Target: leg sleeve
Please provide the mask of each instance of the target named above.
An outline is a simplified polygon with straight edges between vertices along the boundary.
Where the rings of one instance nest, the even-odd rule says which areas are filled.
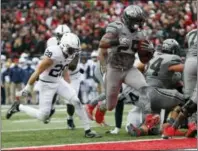
[[[107,110],[113,110],[115,107],[117,103],[118,99],[118,94],[119,94],[122,82],[122,77],[123,73],[119,70],[111,67],[108,65],[107,67],[107,71],[105,77],[105,83],[104,81],[105,85],[107,106]]]

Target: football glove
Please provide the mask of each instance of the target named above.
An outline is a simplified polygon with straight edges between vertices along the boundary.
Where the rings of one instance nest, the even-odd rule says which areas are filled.
[[[31,85],[27,84],[24,88],[25,89],[20,90],[22,91],[16,92],[16,97],[22,97],[20,96],[26,97],[30,94],[31,90]]]

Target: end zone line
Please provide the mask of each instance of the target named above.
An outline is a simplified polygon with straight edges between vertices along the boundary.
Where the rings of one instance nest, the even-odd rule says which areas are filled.
[[[26,147],[22,147],[6,148],[1,149],[4,150],[13,150],[28,149],[36,149],[40,148],[53,147],[57,147],[72,146],[78,145],[80,146],[87,145],[102,144],[107,144],[118,143],[122,143],[135,142],[139,142],[150,141],[154,141],[165,140],[161,138],[157,138],[159,139],[143,139],[133,140],[117,141],[101,142],[86,143],[82,143],[68,144],[54,145],[50,145],[36,146]],[[185,139],[185,137],[181,137],[179,138],[173,138],[176,139]]]

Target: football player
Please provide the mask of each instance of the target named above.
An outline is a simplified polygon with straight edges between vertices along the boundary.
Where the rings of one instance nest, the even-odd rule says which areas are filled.
[[[175,136],[178,131],[178,127],[179,127],[184,118],[191,116],[192,114],[197,112],[197,64],[197,49],[198,51],[197,44],[197,34],[198,30],[196,29],[195,29],[191,31],[186,35],[186,40],[188,43],[188,50],[187,57],[185,62],[184,71],[184,91],[185,97],[187,101],[186,102],[182,107],[178,106],[174,109],[172,114],[171,114],[169,119],[167,123],[164,124],[164,128],[162,137],[164,138],[168,138],[174,136]],[[197,125],[195,121],[194,122],[190,122],[188,125],[188,131],[186,134],[187,137],[194,137],[197,131]]]
[[[146,70],[144,74],[145,74],[146,80],[149,86],[153,86],[161,88],[172,89],[177,88],[179,83],[181,82],[181,72],[183,72],[184,65],[179,55],[178,55],[180,51],[180,47],[177,41],[173,39],[166,39],[165,41],[164,39],[162,46],[161,53],[159,52],[152,58],[146,66]]]
[[[183,65],[179,56],[174,54],[174,53],[178,53],[179,49],[179,45],[175,40],[171,39],[168,39],[163,42],[163,45],[162,52],[157,52],[153,59],[152,58],[147,67],[147,71],[149,70],[150,66],[155,66],[151,64],[150,63],[154,62],[159,59],[159,56],[167,60],[163,62],[162,66],[164,69],[163,74],[159,74],[164,76],[163,77],[162,79],[160,76],[152,76],[152,72],[150,72],[153,79],[151,80],[155,81],[156,79],[156,84],[155,82],[151,82],[150,81],[149,86],[154,86],[160,88],[169,88],[173,89],[177,86],[177,82],[181,80],[181,77],[175,78],[175,74],[174,76],[175,71],[167,71],[169,67],[174,67],[180,70],[175,70],[179,71],[183,69]],[[124,86],[123,91],[121,98],[119,96],[119,106],[116,106],[116,125],[119,125],[114,130],[109,133],[118,133],[122,120],[121,116],[123,111],[123,104],[122,106],[123,99],[128,101],[129,102],[133,102],[138,100],[139,96],[139,92],[132,88],[128,86]],[[176,106],[177,104],[182,102],[181,100],[183,100],[181,96],[177,91],[173,90],[160,89],[156,92],[154,88],[153,90],[153,94],[155,94],[156,98],[150,98],[144,97],[151,101],[152,102],[156,102],[153,100],[160,99],[160,95],[164,98],[163,101],[167,99],[171,100],[169,101],[164,101],[168,103],[164,107],[169,111],[174,105]],[[95,99],[92,104],[88,105],[87,108],[87,112],[90,118],[91,117],[92,117],[93,108],[96,103],[97,105],[97,101],[106,97],[104,93],[101,97]],[[101,122],[104,118],[104,114],[100,113],[97,109],[95,116],[97,122]],[[138,111],[139,113],[139,109],[135,108],[138,110],[133,109],[133,113],[132,111],[128,114],[129,124],[132,119],[134,118],[130,118],[135,114],[139,114],[134,112]],[[160,83],[163,83],[167,79],[163,78],[166,77],[170,84],[165,86]],[[147,94],[151,94],[152,91],[148,93],[145,90],[145,94],[141,94],[141,96],[146,96]],[[139,101],[143,100],[144,104],[149,101],[145,100],[147,99],[141,99]],[[161,109],[163,109],[162,108],[164,104],[163,102],[162,105],[156,108]],[[180,101],[179,101],[175,98],[180,98]],[[161,112],[160,111],[159,109],[157,113]],[[149,75],[149,72],[147,72],[147,75]],[[143,65],[144,68],[144,64],[140,64]],[[167,96],[169,97],[171,98],[167,98]],[[96,74],[99,75],[101,74]]]
[[[15,102],[7,112],[6,117],[8,119],[15,113],[20,112],[18,111],[24,112],[30,116],[34,117],[44,122],[45,120],[49,118],[51,111],[53,98],[56,93],[61,96],[75,106],[76,112],[83,124],[85,132],[85,137],[91,138],[96,137],[101,137],[100,135],[90,129],[90,125],[89,120],[81,103],[75,91],[62,77],[62,73],[69,63],[73,60],[75,56],[80,50],[80,41],[77,35],[71,33],[67,33],[62,36],[59,45],[49,46],[45,51],[43,60],[40,63],[33,74],[31,76],[25,88],[16,94],[16,97],[27,96],[30,92],[33,85],[38,77],[40,84],[40,90],[39,99],[39,110],[22,104],[18,101]]]
[[[75,89],[77,94],[78,94],[79,90],[79,78],[75,78],[80,75],[79,70],[79,65],[77,69],[77,66],[79,58],[79,57],[78,53],[69,65],[69,73],[65,72],[64,77],[64,78],[67,82],[71,83],[72,87]],[[55,36],[48,39],[47,43],[47,47],[55,45],[58,45],[62,36],[66,33],[70,33],[71,32],[70,28],[66,25],[64,24],[60,24],[62,25],[58,25],[57,27],[54,31]],[[69,116],[67,119],[67,124],[68,128],[73,130],[75,127],[74,120],[73,122],[73,117],[75,110],[74,106],[71,104],[67,104],[67,112]],[[57,94],[56,93],[53,99],[53,105],[55,102],[58,98]],[[54,115],[55,110],[56,109],[52,108],[51,117],[53,113]],[[49,123],[49,119],[50,120],[49,118],[45,123]]]
[[[145,54],[143,59],[140,55],[140,60],[146,63],[151,59],[154,52],[154,47],[150,42],[146,41],[139,46],[138,43],[146,37],[142,31],[139,31],[143,25],[146,19],[145,14],[141,7],[135,5],[131,5],[124,9],[124,10],[120,21],[116,21],[111,23],[107,26],[105,35],[102,38],[99,45],[99,57],[101,66],[106,69],[105,79],[104,84],[105,82],[106,104],[106,108],[110,111],[114,109],[117,103],[117,99],[122,83],[125,83],[130,86],[136,88],[134,89],[139,89],[144,86],[147,86],[146,80],[142,74],[137,68],[133,67],[134,62],[135,58],[135,54],[137,51],[137,47],[141,47],[141,52],[142,50]]]

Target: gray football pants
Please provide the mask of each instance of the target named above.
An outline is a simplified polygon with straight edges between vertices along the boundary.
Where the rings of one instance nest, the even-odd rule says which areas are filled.
[[[145,79],[143,75],[137,68],[133,67],[132,68],[128,70],[124,70],[113,68],[108,64],[107,67],[107,71],[105,77],[104,85],[105,85],[106,96],[107,106],[107,110],[113,110],[117,104],[118,98],[118,94],[119,94],[122,83],[124,83],[132,87],[137,90],[141,88],[142,87],[147,86],[146,80]]]
[[[190,99],[196,103],[197,103],[197,98],[198,100],[197,95],[197,57],[188,57],[186,60],[184,68],[184,90],[185,98],[192,98]]]

